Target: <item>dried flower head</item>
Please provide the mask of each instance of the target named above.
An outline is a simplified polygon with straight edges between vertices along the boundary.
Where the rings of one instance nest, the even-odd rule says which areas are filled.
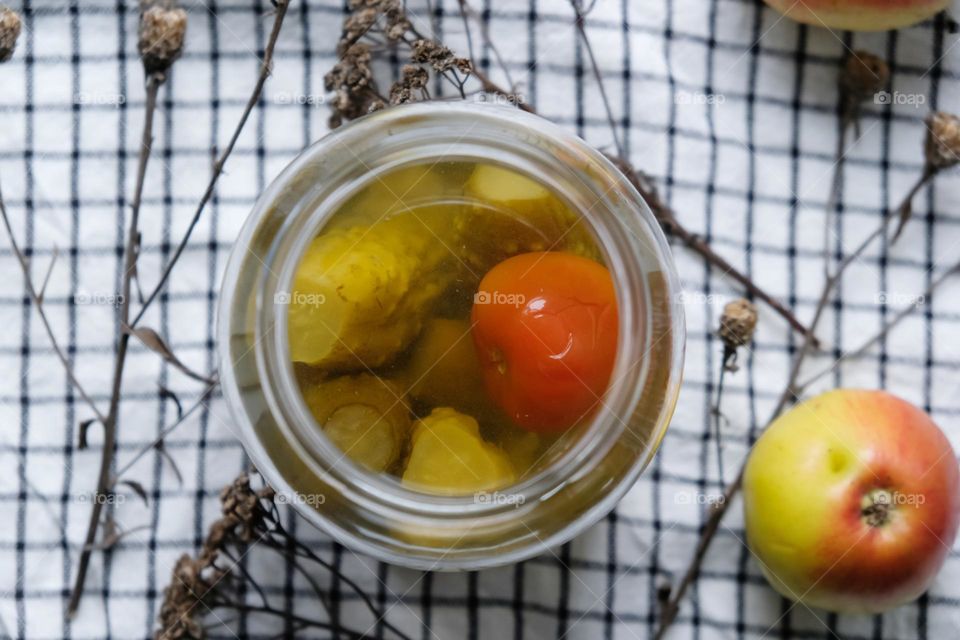
[[[745,299],[738,299],[725,305],[721,318],[718,333],[725,347],[734,350],[739,347],[747,344],[751,341],[757,322],[757,311],[755,305]]]
[[[376,8],[368,8],[357,9],[344,20],[341,42],[352,44],[358,40],[370,30],[377,21],[379,14]]]
[[[429,80],[429,72],[424,68],[418,65],[408,64],[402,68],[402,75],[401,79],[392,85],[390,91],[390,105],[396,105],[411,102],[416,100],[420,97],[425,98],[429,97],[426,91],[426,87]]]
[[[413,43],[411,54],[411,60],[416,63],[429,65],[436,71],[442,73],[455,68],[468,72],[472,68],[470,61],[465,58],[456,57],[448,47],[432,40],[420,39]]]
[[[8,61],[13,55],[22,26],[21,19],[18,13],[6,7],[0,7],[0,63]]]
[[[265,499],[273,499],[274,491],[269,486],[256,492],[251,488],[249,478],[246,474],[241,474],[233,483],[222,490],[220,497],[222,515],[227,527],[232,527],[243,542],[251,542],[255,537],[255,531],[264,529],[264,522],[268,513],[262,502]]]
[[[205,600],[214,594],[216,588],[230,576],[229,571],[216,566],[217,559],[228,546],[252,542],[263,537],[270,530],[267,521],[269,514],[265,501],[272,501],[275,492],[268,486],[256,491],[250,487],[249,477],[242,473],[233,483],[223,489],[220,496],[222,517],[212,523],[200,552],[195,559],[185,554],[176,563],[169,586],[164,590],[164,598],[158,618],[159,628],[155,638],[171,639],[204,638],[204,629],[194,616],[202,616],[210,605]]]
[[[887,86],[890,76],[889,67],[885,61],[869,52],[858,50],[847,57],[839,81],[841,95],[844,102],[844,106],[848,113],[855,113],[860,103],[873,97]]]
[[[336,128],[344,120],[354,119],[383,106],[375,87],[373,79],[373,72],[370,65],[372,57],[369,45],[365,43],[354,43],[340,53],[340,59],[324,77],[325,88],[335,94],[331,102],[332,113],[330,120],[330,128]]]
[[[960,163],[960,117],[944,112],[932,112],[926,120],[927,130],[925,145],[925,158],[928,168],[935,171],[951,167]]]
[[[367,33],[373,31],[384,34],[391,41],[398,41],[412,28],[408,19],[401,0],[351,0],[350,5],[351,14],[344,21],[343,33],[341,37],[341,44],[347,47],[356,42]]]
[[[187,25],[187,14],[183,9],[170,7],[152,6],[141,13],[138,46],[147,74],[164,73],[181,54]]]
[[[204,564],[185,554],[179,558],[173,569],[170,584],[164,589],[164,597],[158,617],[159,627],[155,635],[156,640],[170,640],[203,639],[205,635],[204,626],[195,618],[206,611],[206,607],[198,606],[214,586],[209,580],[204,578]]]
[[[390,41],[396,41],[402,38],[411,28],[407,15],[400,0],[383,0],[380,5],[385,21],[384,33]]]

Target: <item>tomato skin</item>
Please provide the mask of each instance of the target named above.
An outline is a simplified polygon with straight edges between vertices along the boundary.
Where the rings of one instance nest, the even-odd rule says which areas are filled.
[[[610,272],[601,264],[576,255],[560,252],[538,252],[518,255],[501,262],[488,272],[481,281],[472,311],[473,337],[481,363],[486,389],[496,404],[519,426],[535,432],[558,432],[569,428],[598,407],[610,381],[618,345],[618,316],[615,289]]]

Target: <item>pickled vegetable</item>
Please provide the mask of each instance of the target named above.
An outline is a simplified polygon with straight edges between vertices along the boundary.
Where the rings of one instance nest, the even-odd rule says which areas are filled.
[[[471,266],[482,273],[501,261],[515,254],[535,251],[562,250],[590,257],[595,257],[594,245],[579,218],[554,194],[544,186],[518,173],[492,165],[478,165],[464,187],[465,196],[475,204],[459,219],[459,229],[463,236],[466,249],[464,257]]]
[[[498,447],[481,439],[478,421],[473,418],[449,408],[437,408],[428,416],[419,421],[414,427],[411,452],[402,478],[404,483],[427,492],[445,495],[465,495],[475,492],[493,490],[515,482],[516,474],[507,455]]]
[[[321,235],[311,243],[298,268],[289,300],[288,323],[289,346],[293,360],[330,370],[356,370],[378,367],[390,361],[417,337],[433,302],[456,277],[456,269],[449,266],[456,258],[425,224],[426,219],[440,223],[446,215],[427,209],[396,214],[371,226],[332,230]]]
[[[473,334],[490,397],[519,426],[536,432],[553,433],[564,431],[590,415],[599,406],[612,374],[617,350],[618,316],[616,293],[610,271],[597,262],[564,252],[540,252],[515,256],[497,265],[483,277],[472,314]]]
[[[394,467],[401,458],[404,445],[409,435],[411,422],[408,407],[402,397],[402,390],[394,384],[370,374],[340,377],[324,382],[316,383],[309,380],[311,374],[302,374],[301,388],[305,402],[327,437],[351,459],[373,471],[384,472]]]
[[[428,407],[451,407],[474,416],[489,412],[490,404],[483,387],[480,364],[474,347],[469,322],[440,318],[434,318],[427,323],[420,339],[414,346],[409,362],[403,375],[412,397],[418,405]]]

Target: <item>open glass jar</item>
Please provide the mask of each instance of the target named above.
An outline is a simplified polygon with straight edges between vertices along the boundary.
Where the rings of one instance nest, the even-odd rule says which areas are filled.
[[[509,107],[436,102],[394,108],[359,119],[312,145],[288,166],[258,200],[232,252],[221,292],[218,335],[222,389],[252,461],[270,484],[307,519],[349,547],[394,564],[433,570],[477,569],[521,561],[568,540],[610,511],[651,460],[668,426],[679,389],[685,335],[679,284],[664,236],[642,197],[609,161],[578,138],[540,118]],[[548,188],[575,213],[613,278],[618,312],[618,340],[612,374],[602,401],[573,437],[564,437],[538,467],[506,488],[464,496],[430,495],[384,474],[373,473],[343,455],[324,434],[301,393],[291,354],[288,316],[291,291],[297,269],[311,242],[344,204],[382,177],[405,167],[430,166],[440,163],[503,167]]]

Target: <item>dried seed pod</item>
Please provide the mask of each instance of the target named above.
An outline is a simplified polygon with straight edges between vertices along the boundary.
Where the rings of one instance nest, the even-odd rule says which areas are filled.
[[[721,318],[718,334],[725,345],[735,348],[748,344],[751,340],[757,323],[757,311],[754,304],[745,299],[738,299],[725,305]]]
[[[17,40],[20,34],[22,26],[21,19],[18,13],[6,7],[0,7],[0,63],[8,61],[12,56],[14,52]]]
[[[861,103],[871,98],[886,87],[889,81],[890,73],[888,65],[885,61],[869,52],[858,50],[847,57],[839,81],[841,94],[847,114],[855,113]]]
[[[142,12],[140,19],[138,48],[147,74],[164,73],[181,54],[187,23],[187,14],[183,9],[154,6]]]
[[[927,132],[925,143],[925,158],[928,169],[936,171],[954,166],[960,163],[960,118],[952,114],[941,112],[932,112],[926,120]]]
[[[737,349],[749,343],[752,339],[757,322],[757,311],[754,304],[745,299],[737,299],[725,305],[721,318],[718,334],[724,345],[724,353],[723,358],[724,368],[730,371],[736,371]]]

